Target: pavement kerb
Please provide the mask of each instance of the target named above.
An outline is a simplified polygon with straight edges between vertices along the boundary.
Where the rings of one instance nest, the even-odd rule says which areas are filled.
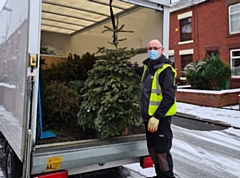
[[[240,129],[240,127],[237,126],[233,126],[220,121],[213,120],[205,118],[203,118],[196,116],[191,115],[177,112],[175,115],[176,116],[183,117],[183,118],[195,120],[203,122],[212,123],[216,125],[227,127],[231,127],[236,129]]]

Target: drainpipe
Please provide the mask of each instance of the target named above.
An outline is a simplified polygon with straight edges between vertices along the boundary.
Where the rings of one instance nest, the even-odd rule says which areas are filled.
[[[164,6],[163,11],[163,20],[162,27],[163,25],[163,30],[162,34],[163,34],[162,38],[163,40],[162,42],[163,44],[164,49],[165,47],[164,54],[168,59],[169,55],[169,31],[170,21],[169,23],[170,19],[170,8],[166,6]]]

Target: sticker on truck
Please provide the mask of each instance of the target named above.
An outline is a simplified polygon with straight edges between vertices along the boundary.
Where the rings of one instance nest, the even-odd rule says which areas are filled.
[[[62,156],[59,156],[57,157],[48,158],[47,161],[47,166],[46,171],[52,171],[60,169],[62,161]]]

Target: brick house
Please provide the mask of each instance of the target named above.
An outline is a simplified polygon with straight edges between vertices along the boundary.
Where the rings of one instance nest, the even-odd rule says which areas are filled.
[[[170,16],[170,31],[169,54],[169,58],[174,61],[174,65],[178,73],[179,79],[184,79],[182,75],[183,68],[189,63],[196,61],[198,59],[200,60],[210,55],[219,55],[224,62],[230,65],[233,72],[230,82],[230,88],[240,88],[240,4],[239,0],[184,0],[173,4]]]

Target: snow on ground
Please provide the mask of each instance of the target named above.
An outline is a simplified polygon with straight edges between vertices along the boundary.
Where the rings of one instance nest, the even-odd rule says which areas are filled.
[[[222,122],[226,124],[240,128],[240,111],[237,110],[239,106],[238,105],[234,106],[232,106],[220,109],[220,108],[205,107],[196,105],[189,104],[178,102],[177,105],[177,112],[181,114],[185,114],[205,119],[209,120]],[[154,168],[152,168],[142,169],[139,164],[140,163],[137,163],[133,164],[123,166],[133,171],[133,174],[130,175],[135,178],[135,177],[142,178],[138,176],[133,175],[135,174],[139,174],[143,177],[150,176],[154,176],[155,174]],[[240,138],[240,131],[237,129],[230,128],[225,130],[225,133],[227,133]],[[231,145],[239,146],[239,141],[235,141],[234,139],[226,137],[225,137],[224,141],[230,143],[231,143]],[[218,134],[215,133],[219,131],[211,131],[206,134],[211,138],[215,138],[215,141],[218,140]],[[230,160],[224,160],[227,161],[231,165],[235,165],[233,164],[235,163]],[[189,130],[189,133],[194,132],[194,131]],[[178,143],[176,142],[172,142],[176,144]],[[178,146],[180,145],[176,145],[174,146]]]
[[[238,110],[233,110],[221,108],[219,108],[205,107],[201,106],[178,102],[177,105],[177,112],[180,113],[195,116],[204,119],[206,119],[214,121],[218,121],[232,126],[240,128],[240,111]],[[234,106],[234,108],[237,108],[237,106]]]
[[[231,106],[225,106],[224,109],[230,109],[235,110],[239,110],[239,105],[233,105]]]

